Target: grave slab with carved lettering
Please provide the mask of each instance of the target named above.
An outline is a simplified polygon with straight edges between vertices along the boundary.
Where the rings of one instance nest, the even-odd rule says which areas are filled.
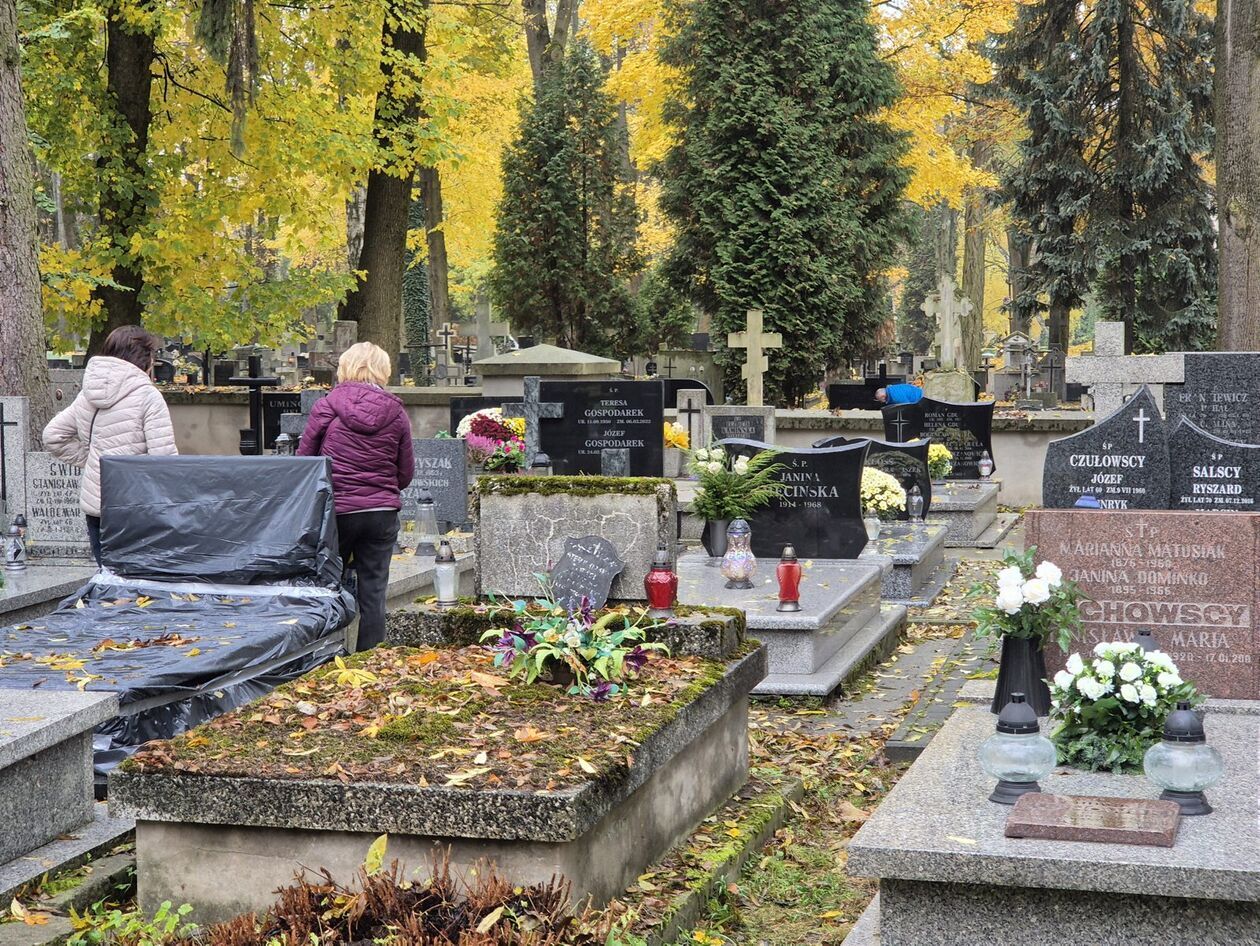
[[[986,452],[996,465],[992,443],[992,420],[995,402],[965,403],[946,401],[925,397],[913,404],[888,405],[882,411],[886,440],[900,443],[923,438],[945,445],[953,455],[951,472],[946,479],[976,479],[980,477],[978,463]]]
[[[1183,415],[1178,419],[1169,436],[1170,484],[1170,508],[1229,511],[1254,511],[1260,508],[1260,445],[1231,442],[1212,435]]]
[[[612,543],[600,536],[588,535],[566,540],[563,554],[550,573],[550,583],[554,601],[570,612],[579,611],[584,605],[595,610],[602,608],[607,602],[613,581],[625,569],[625,562],[621,559]]]
[[[1173,847],[1180,816],[1180,807],[1176,802],[1147,799],[1029,793],[1018,799],[1007,820],[1004,833],[1007,837]]]

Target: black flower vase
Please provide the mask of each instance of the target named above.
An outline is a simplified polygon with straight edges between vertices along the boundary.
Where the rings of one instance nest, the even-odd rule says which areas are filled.
[[[1043,645],[1041,638],[1022,638],[1003,636],[1000,665],[995,694],[991,706],[992,713],[999,713],[1009,701],[1012,693],[1024,693],[1028,702],[1039,716],[1048,716],[1050,709],[1050,692],[1046,682],[1047,674]]]
[[[727,548],[727,531],[730,520],[722,519],[717,520],[706,520],[701,539],[703,545],[708,555],[712,558],[721,558],[725,555]]]

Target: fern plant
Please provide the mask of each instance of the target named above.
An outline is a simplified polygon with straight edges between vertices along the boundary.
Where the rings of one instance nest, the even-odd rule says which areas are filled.
[[[784,493],[784,486],[778,478],[784,467],[775,461],[777,451],[769,450],[761,451],[751,457],[731,454],[719,446],[697,449],[691,457],[690,468],[700,482],[692,505],[695,513],[705,519],[714,520],[745,518]]]

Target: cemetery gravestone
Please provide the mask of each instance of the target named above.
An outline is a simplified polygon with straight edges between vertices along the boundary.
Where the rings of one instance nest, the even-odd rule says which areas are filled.
[[[704,446],[703,439],[703,409],[708,402],[704,392],[692,389],[678,390],[676,400],[678,424],[686,432],[691,449],[696,449]]]
[[[550,582],[554,601],[571,613],[578,611],[585,605],[594,610],[602,609],[607,602],[613,581],[626,567],[612,544],[601,536],[588,535],[566,539],[563,554],[550,573]]]
[[[945,446],[953,453],[952,470],[947,479],[976,479],[980,476],[977,464],[985,452],[994,460],[991,433],[994,402],[974,403],[958,403],[925,397],[916,403],[892,405],[883,409],[885,439],[892,442],[904,442],[914,439],[926,438]]]
[[[505,404],[515,400],[511,397],[460,396],[451,398],[449,404],[449,426],[448,431],[453,438],[462,419],[467,416],[480,410],[497,407],[502,408]]]
[[[1043,476],[1043,505],[1048,508],[1072,508],[1082,495],[1093,495],[1106,509],[1168,509],[1170,471],[1168,439],[1164,423],[1149,389],[1144,386],[1137,394],[1112,414],[1088,429],[1048,444]]]
[[[55,409],[59,411],[70,405],[81,390],[84,373],[83,369],[61,368],[50,368],[49,373]]]
[[[776,459],[784,468],[778,479],[786,486],[783,495],[755,512],[750,519],[753,552],[756,556],[778,559],[785,545],[793,545],[800,558],[856,559],[866,545],[867,537],[862,518],[860,486],[867,444],[860,442],[840,447],[780,450]],[[775,447],[764,443],[743,440],[726,440],[718,443],[733,452],[747,455]]]
[[[532,465],[534,459],[541,449],[541,423],[544,418],[553,419],[563,418],[565,414],[563,404],[544,400],[541,395],[541,385],[539,376],[527,376],[523,382],[523,397],[521,402],[503,404],[503,416],[524,418],[525,422],[524,442],[525,446],[525,463],[527,468]]]
[[[676,404],[681,391],[696,391],[703,395],[701,404],[714,404],[713,394],[705,383],[697,379],[685,378],[674,379],[669,378],[662,380],[664,393],[664,404]]]
[[[297,413],[301,412],[301,392],[285,392],[263,391],[262,396],[262,432],[264,449],[274,449],[276,437],[282,432],[280,417],[285,414]]]
[[[79,503],[80,468],[57,459],[47,452],[26,453],[26,514],[28,522],[28,550],[32,557],[67,559],[81,559],[91,556],[84,516]]]
[[[760,406],[764,404],[763,391],[763,375],[768,369],[768,357],[763,351],[782,347],[782,334],[763,331],[763,311],[758,308],[747,311],[746,331],[728,333],[728,347],[733,349],[740,348],[746,349],[746,359],[740,373],[747,383],[746,403],[750,406]]]
[[[703,408],[704,443],[731,439],[748,440],[774,444],[776,434],[775,409],[771,407],[724,405]]]
[[[600,474],[602,469],[602,450],[625,449],[629,451],[629,476],[661,476],[663,471],[663,388],[657,381],[557,381],[541,383],[542,401],[556,404],[559,411],[541,424],[542,449],[551,457],[557,475]]]
[[[29,434],[28,427],[29,419],[27,398],[22,397],[0,397],[0,522],[6,525],[11,517],[26,510],[26,453]]]
[[[1168,449],[1170,472],[1169,509],[1243,511],[1255,511],[1260,497],[1260,444],[1235,443],[1213,436],[1182,414],[1168,438]]]
[[[908,495],[912,487],[917,487],[924,501],[924,518],[930,513],[932,493],[927,458],[930,440],[917,440],[904,443],[893,443],[871,438],[855,438],[834,437],[820,439],[813,444],[815,449],[857,443],[868,443],[865,466],[880,470],[896,478]],[[898,519],[909,520],[908,512],[903,512]]]
[[[1184,383],[1167,385],[1165,389],[1165,406],[1170,422],[1178,415],[1184,415],[1207,433],[1235,443],[1260,444],[1260,353],[1184,353]]]
[[[413,439],[413,452],[415,463],[415,474],[411,484],[401,492],[402,507],[399,513],[406,522],[414,519],[420,491],[428,491],[433,497],[437,519],[452,526],[463,525],[468,519],[467,451],[464,440],[452,438]]]

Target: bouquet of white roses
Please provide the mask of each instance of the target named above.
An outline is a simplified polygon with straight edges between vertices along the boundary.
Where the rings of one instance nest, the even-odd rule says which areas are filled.
[[[1077,585],[1063,578],[1061,569],[1052,562],[1044,561],[1034,568],[1035,547],[1021,555],[1008,552],[1003,561],[1004,567],[998,572],[995,585],[980,583],[972,587],[968,596],[992,601],[976,608],[977,636],[1032,638],[1044,641],[1052,636],[1065,652],[1068,648],[1072,638],[1080,626],[1078,605],[1081,595]]]
[[[952,472],[952,464],[953,454],[944,444],[932,442],[929,446],[927,459],[929,474],[932,479],[943,479]]]
[[[874,514],[882,520],[892,520],[905,510],[906,495],[905,491],[896,478],[885,472],[871,467],[863,467],[860,489],[862,507],[865,514]]]
[[[1058,747],[1061,762],[1092,770],[1141,771],[1144,753],[1161,735],[1166,715],[1183,699],[1196,703],[1202,700],[1192,684],[1183,681],[1173,660],[1161,651],[1144,652],[1139,644],[1118,641],[1098,643],[1090,660],[1074,652],[1051,682],[1051,717],[1055,724],[1050,734]]]

